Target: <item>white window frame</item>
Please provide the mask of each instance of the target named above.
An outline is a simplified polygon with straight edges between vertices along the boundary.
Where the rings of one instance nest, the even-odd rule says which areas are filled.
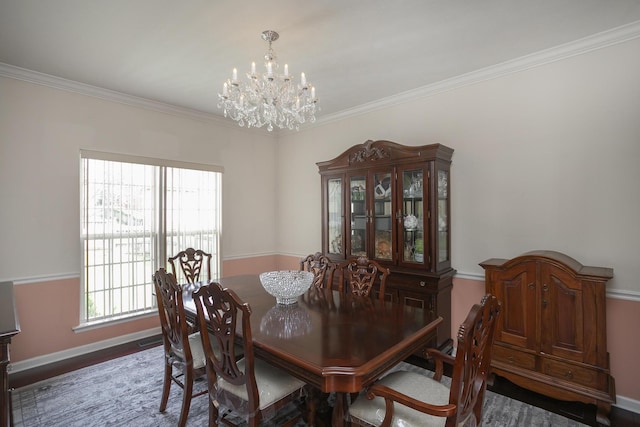
[[[160,267],[169,268],[168,259],[173,253],[190,246],[212,254],[211,269],[212,279],[219,279],[221,272],[222,204],[222,180],[223,168],[219,166],[176,161],[86,150],[80,150],[80,197],[81,279],[80,326],[85,326],[129,319],[156,312],[156,304],[153,292],[152,274]],[[94,217],[90,218],[88,202],[91,190],[85,181],[89,164],[96,168],[99,164],[91,161],[121,162],[125,168],[142,166],[147,172],[142,179],[145,185],[138,185],[139,181],[128,183],[119,183],[120,187],[142,189],[153,192],[151,196],[135,198],[136,203],[143,204],[144,220],[134,219],[136,225],[143,224],[141,233],[125,225],[114,231],[106,232],[104,226],[101,233],[96,233],[100,227]],[[198,214],[205,216],[209,222],[205,237],[197,225],[193,230],[188,226],[197,223]],[[97,303],[89,298],[92,293],[104,295],[102,311],[89,308]],[[130,251],[110,251],[103,248],[117,246],[142,247],[142,252]],[[96,251],[91,252],[90,247],[101,247],[102,259],[96,264]],[[127,216],[121,208],[118,222],[129,224],[132,220],[122,220]],[[209,189],[206,197],[200,197],[199,188]],[[194,176],[198,179],[192,185],[189,179]],[[211,172],[212,174],[198,174],[193,171]],[[118,203],[124,204],[125,196],[121,196]],[[167,196],[170,186],[173,196]],[[114,301],[121,304],[114,309]],[[115,271],[119,271],[120,279],[112,280],[119,275]],[[130,259],[132,255],[136,255],[135,260]],[[96,275],[96,270],[103,271]]]

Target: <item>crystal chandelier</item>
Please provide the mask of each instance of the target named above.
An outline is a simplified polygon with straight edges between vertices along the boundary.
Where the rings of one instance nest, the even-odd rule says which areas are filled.
[[[233,68],[232,77],[223,84],[223,90],[219,97],[218,108],[223,108],[225,117],[229,117],[238,122],[239,126],[256,127],[267,126],[268,131],[272,131],[275,125],[282,129],[298,130],[300,124],[307,122],[315,123],[315,116],[317,99],[314,86],[307,82],[304,72],[300,76],[300,83],[296,84],[293,77],[289,74],[288,65],[284,64],[284,71],[280,73],[276,55],[272,48],[272,42],[279,38],[279,34],[273,30],[262,31],[262,38],[269,43],[269,49],[264,56],[266,72],[257,74],[255,62],[251,63],[251,71],[246,74],[246,80],[239,80],[237,69]]]

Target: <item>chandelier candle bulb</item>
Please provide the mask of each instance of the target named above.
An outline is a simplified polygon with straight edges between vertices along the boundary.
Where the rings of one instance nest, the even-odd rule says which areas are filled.
[[[223,85],[223,95],[225,98],[228,97],[228,87],[226,81]]]
[[[255,62],[252,62],[251,65],[251,74],[253,77],[256,73],[256,67]]]
[[[237,70],[238,69],[234,68],[232,74],[232,81],[237,81],[238,79],[238,75]]]
[[[288,64],[285,64],[284,67],[284,73],[285,77],[288,77],[289,74],[288,69]]]
[[[304,72],[302,72],[301,75],[301,83],[302,87],[306,87],[307,82],[306,81],[306,77]]]

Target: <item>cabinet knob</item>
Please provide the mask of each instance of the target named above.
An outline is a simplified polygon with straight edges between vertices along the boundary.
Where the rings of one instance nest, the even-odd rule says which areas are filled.
[[[419,284],[421,287],[425,287],[426,286],[426,282],[424,281],[420,281]]]
[[[545,308],[547,307],[547,302],[546,300],[542,300],[542,307]]]
[[[566,378],[571,379],[573,379],[573,376],[572,371],[569,371],[565,374]]]
[[[508,359],[509,362],[513,364],[514,362],[515,364],[515,358],[513,356],[509,356]]]

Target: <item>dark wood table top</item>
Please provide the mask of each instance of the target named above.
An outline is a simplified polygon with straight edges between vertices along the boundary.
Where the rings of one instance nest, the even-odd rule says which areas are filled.
[[[371,384],[385,372],[419,349],[424,347],[442,319],[418,308],[340,293],[336,291],[311,289],[299,299],[297,303],[289,306],[278,305],[273,297],[264,290],[257,275],[227,277],[219,281],[223,286],[233,289],[243,301],[248,302],[252,308],[251,325],[256,357],[266,360],[325,392],[358,392]],[[202,284],[184,285],[184,296],[185,308],[189,316],[195,316],[195,305],[191,294]]]

